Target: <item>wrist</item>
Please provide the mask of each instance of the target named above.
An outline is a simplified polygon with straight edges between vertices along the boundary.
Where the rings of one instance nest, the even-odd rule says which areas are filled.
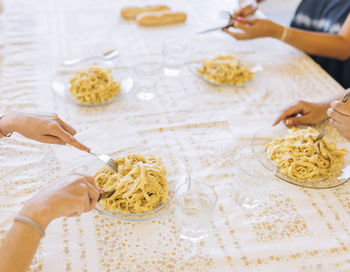
[[[284,36],[283,38],[285,32],[287,28],[283,26],[278,24],[274,24],[274,27],[272,28],[271,37],[277,39],[282,40],[282,42],[285,38]]]
[[[320,109],[321,109],[320,111],[320,115],[322,118],[322,120],[324,120],[328,118],[327,111],[329,107],[330,109],[330,102],[326,102],[322,103],[319,103]]]
[[[51,221],[54,219],[50,211],[50,209],[47,205],[43,205],[43,203],[33,203],[30,199],[24,206],[20,212],[18,214],[26,217],[36,222],[37,223],[45,230]]]

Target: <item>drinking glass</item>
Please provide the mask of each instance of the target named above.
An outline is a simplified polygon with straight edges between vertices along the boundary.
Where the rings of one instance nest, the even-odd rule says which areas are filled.
[[[137,91],[138,89],[137,98],[144,100],[152,100],[155,95],[155,91],[157,87],[157,80],[159,80],[158,76],[160,72],[161,65],[160,61],[160,57],[155,55],[143,55],[139,56],[136,56],[134,62],[134,72],[136,76],[137,82]]]
[[[164,43],[162,47],[163,61],[163,73],[167,76],[177,76],[181,73],[182,65],[183,67],[185,57],[186,49],[187,48],[185,44],[177,43],[172,43],[168,42],[170,43]]]
[[[251,209],[256,207],[268,197],[269,189],[274,176],[275,175],[276,167],[272,161],[262,154],[259,154],[251,152],[240,153],[237,157],[237,163],[235,169],[235,173],[236,179],[233,188],[233,196],[235,200],[241,207]]]
[[[203,183],[193,184],[193,182],[189,188],[187,184],[180,185],[177,190],[175,196],[176,203],[175,212],[175,219],[177,230],[180,236],[180,238],[188,240],[195,243],[207,237],[209,233],[210,223],[217,199],[217,196],[214,190],[209,186]]]

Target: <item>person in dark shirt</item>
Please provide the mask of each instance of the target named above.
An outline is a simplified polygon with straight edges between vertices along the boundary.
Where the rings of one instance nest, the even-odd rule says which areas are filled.
[[[336,80],[345,88],[350,88],[350,0],[302,0],[296,11],[290,27],[285,27],[270,20],[266,19],[249,19],[244,17],[254,14],[258,5],[249,5],[245,6],[234,13],[231,22],[235,27],[241,29],[243,32],[231,32],[227,27],[222,30],[238,40],[244,40],[265,37],[270,37],[278,39],[291,45],[307,53],[331,75]]]

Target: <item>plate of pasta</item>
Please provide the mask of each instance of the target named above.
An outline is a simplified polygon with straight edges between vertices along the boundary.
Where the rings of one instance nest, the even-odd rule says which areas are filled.
[[[263,154],[273,161],[277,167],[276,176],[281,179],[292,184],[307,188],[322,189],[332,188],[342,185],[350,179],[350,158],[348,150],[350,150],[350,144],[337,133],[335,129],[329,126],[325,137],[319,141],[315,141],[318,131],[318,127],[301,127],[288,129],[283,125],[279,125],[275,127],[267,127],[259,130],[253,137],[251,144],[253,152]]]
[[[238,87],[242,87],[253,82],[258,76],[262,73],[263,69],[261,65],[251,61],[247,57],[243,62],[240,57],[229,55],[219,55],[215,57],[192,61],[188,63],[189,70],[195,75],[208,83],[219,86]]]
[[[106,198],[99,201],[95,207],[97,211],[104,215],[118,220],[131,221],[144,221],[156,219],[167,214],[172,211],[175,205],[175,192],[178,186],[184,184],[190,184],[189,174],[185,165],[176,155],[168,154],[157,149],[135,148],[129,148],[109,155],[114,159],[118,165],[118,174],[108,166],[99,161],[93,160],[87,165],[89,173],[94,176],[95,184],[106,192],[116,190],[113,194]]]
[[[134,81],[129,72],[122,69],[114,68],[104,63],[93,63],[93,64],[81,66],[73,66],[72,70],[68,70],[68,69],[57,74],[51,85],[51,89],[56,97],[65,102],[81,106],[96,106],[110,104],[121,100],[129,94],[132,90],[134,85]]]

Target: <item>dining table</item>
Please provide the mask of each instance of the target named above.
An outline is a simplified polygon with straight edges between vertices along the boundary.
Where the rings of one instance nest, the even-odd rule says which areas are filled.
[[[0,111],[53,112],[76,129],[76,137],[96,153],[114,155],[118,150],[131,149],[135,146],[154,147],[167,154],[175,154],[187,167],[192,183],[204,183],[212,187],[217,195],[217,202],[211,219],[209,236],[198,243],[191,243],[178,236],[173,210],[151,220],[133,221],[111,218],[95,210],[76,217],[58,218],[49,225],[28,271],[126,272],[139,271],[185,271],[189,272],[262,271],[350,271],[350,182],[331,189],[310,189],[290,184],[276,177],[270,179],[269,198],[250,211],[238,205],[234,197],[237,157],[240,153],[250,151],[252,138],[258,130],[271,126],[283,109],[298,100],[321,101],[345,90],[305,53],[276,39],[264,38],[245,41],[236,40],[220,30],[200,35],[199,31],[226,24],[221,11],[232,11],[235,1],[187,0],[131,0],[3,0],[3,11],[0,15]],[[70,146],[57,146],[35,142],[15,133],[11,137],[0,139],[0,242],[5,237],[21,207],[40,190],[54,182],[71,171],[84,170],[84,165],[91,156]],[[95,56],[112,49],[119,50],[119,55],[109,61],[115,72],[133,78],[133,89],[122,99],[106,105],[90,107],[67,102],[56,96],[52,90],[52,83],[57,76],[73,71],[74,67],[62,65],[65,60]],[[261,67],[262,71],[251,84],[237,87],[219,86],[206,82],[191,71],[189,64],[204,57],[216,55],[237,55],[251,59]],[[120,11],[124,6],[163,4],[187,14],[186,23],[159,27],[144,27],[120,17]],[[164,44],[184,44],[184,60],[178,75],[168,75],[163,72]],[[138,66],[150,62],[156,70],[150,75],[139,74]],[[330,126],[339,142],[345,140]],[[143,90],[148,81],[152,81],[152,89]]]

